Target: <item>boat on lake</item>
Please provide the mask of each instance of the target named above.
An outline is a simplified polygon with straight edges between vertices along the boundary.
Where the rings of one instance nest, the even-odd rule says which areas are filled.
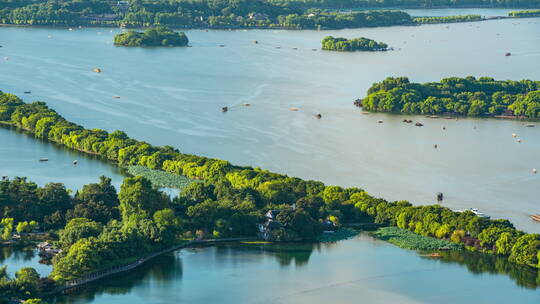
[[[534,214],[530,216],[532,220],[533,219],[535,221],[540,222],[540,214]]]
[[[460,210],[453,210],[456,212],[462,212],[469,211],[476,215],[477,216],[481,218],[490,219],[490,216],[487,215],[481,212],[476,208],[468,208],[470,209]]]

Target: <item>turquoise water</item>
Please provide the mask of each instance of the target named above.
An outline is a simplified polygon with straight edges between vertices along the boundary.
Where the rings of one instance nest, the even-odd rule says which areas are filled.
[[[77,293],[57,298],[55,303],[164,303],[225,303],[314,303],[441,303],[539,303],[540,293],[536,287],[537,272],[528,277],[523,270],[519,276],[522,284],[530,287],[520,286],[508,276],[499,274],[494,268],[482,267],[482,260],[470,260],[470,271],[465,270],[467,266],[450,257],[440,260],[423,257],[413,251],[407,251],[363,235],[354,239],[331,244],[249,247],[234,245],[182,250],[156,260],[136,271],[103,281]],[[500,268],[511,269],[510,265],[499,264]]]
[[[49,275],[52,269],[52,265],[48,265],[39,262],[41,258],[39,257],[37,248],[31,246],[26,248],[15,248],[4,246],[0,248],[0,266],[7,266],[7,272],[9,276],[13,278],[16,272],[20,269],[24,267],[33,267],[41,276],[45,276]]]
[[[540,168],[539,126],[527,129],[522,122],[487,119],[431,120],[418,116],[411,118],[426,124],[420,129],[401,123],[403,117],[383,114],[362,115],[352,104],[374,82],[393,76],[408,75],[414,81],[434,81],[446,76],[488,75],[500,79],[540,79],[540,18],[471,23],[331,31],[187,31],[193,48],[154,49],[116,48],[111,43],[117,29],[0,28],[0,90],[21,95],[26,101],[45,100],[66,118],[90,128],[123,129],[133,137],[159,145],[171,144],[185,152],[227,159],[236,164],[258,166],[278,172],[344,186],[361,186],[371,193],[390,199],[408,199],[415,203],[432,203],[438,191],[445,193],[444,205],[457,209],[475,207],[494,217],[507,218],[526,231],[540,232],[540,225],[531,221],[527,214],[540,212],[537,196],[540,176],[531,174],[532,168]],[[236,246],[214,247],[176,252],[135,272],[101,282],[82,294],[59,298],[58,303],[314,303],[348,303],[362,301],[377,303],[539,303],[538,275],[506,263],[467,256],[448,257],[445,261],[432,260],[364,236],[350,241],[298,249],[248,249]],[[113,166],[0,127],[0,174],[26,176],[40,184],[58,180],[73,189],[98,180],[98,175],[110,175],[118,186],[122,174]],[[389,43],[397,51],[381,53],[337,53],[313,51],[325,35],[364,36]],[[24,265],[37,266],[36,257],[22,259],[13,254],[1,261],[13,271]],[[523,142],[518,145],[510,134],[518,133]],[[99,74],[90,72],[95,66],[104,70]],[[224,114],[219,110],[226,104],[231,110]],[[48,163],[37,162],[40,157],[49,157]],[[313,119],[315,113],[322,113],[322,120]]]
[[[408,75],[413,81],[434,81],[446,76],[489,75],[499,79],[540,79],[540,18],[440,25],[323,31],[242,30],[238,31],[187,31],[193,48],[122,48],[112,46],[112,39],[119,29],[102,29],[0,28],[0,59],[0,82],[2,90],[19,94],[26,100],[44,100],[68,119],[90,128],[123,129],[133,137],[159,145],[170,144],[185,152],[226,159],[236,164],[257,166],[278,172],[344,186],[360,186],[373,194],[392,200],[405,199],[419,204],[432,203],[437,192],[445,193],[444,205],[457,209],[476,207],[493,217],[509,219],[522,229],[540,233],[540,225],[529,219],[528,214],[540,212],[537,198],[540,176],[531,174],[532,168],[540,168],[539,128],[525,128],[523,122],[486,119],[430,120],[420,117],[411,118],[425,123],[425,127],[417,128],[402,124],[402,117],[382,114],[362,115],[352,104],[353,100],[364,95],[371,84],[388,76]],[[397,51],[378,53],[340,53],[313,51],[325,35],[364,36],[389,43]],[[3,170],[40,179],[39,167],[53,165],[33,163],[42,153],[31,155],[29,167],[20,166],[20,153],[16,144],[2,150]],[[103,173],[114,174],[111,169],[101,168],[97,172],[77,175],[86,182]],[[71,180],[75,177],[61,178],[68,172],[50,170],[43,179]],[[2,142],[13,141],[19,134],[2,132]],[[510,136],[517,132],[524,142],[517,144]],[[225,105],[232,108],[228,113],[221,113],[220,108]],[[90,72],[95,66],[103,69],[101,74]],[[73,157],[69,156],[63,161],[68,168]],[[313,119],[316,113],[322,113],[322,120]],[[291,106],[299,108],[297,112],[290,111]],[[508,50],[513,56],[503,56]],[[22,94],[29,89],[33,94]]]

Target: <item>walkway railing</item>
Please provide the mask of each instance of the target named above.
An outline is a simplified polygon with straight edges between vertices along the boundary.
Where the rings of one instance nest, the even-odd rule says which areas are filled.
[[[228,242],[255,240],[255,237],[247,237],[243,238],[231,238],[217,239],[193,240],[186,243],[174,246],[149,255],[127,265],[121,265],[88,274],[83,277],[68,281],[63,285],[44,295],[51,295],[63,292],[67,290],[76,288],[103,278],[117,274],[130,271],[138,267],[148,261],[158,256],[187,247],[191,247],[197,245],[205,245]]]

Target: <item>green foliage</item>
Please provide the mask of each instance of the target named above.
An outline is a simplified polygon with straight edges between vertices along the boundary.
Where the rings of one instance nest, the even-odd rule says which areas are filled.
[[[126,178],[121,186],[121,191],[118,197],[120,202],[120,209],[123,220],[127,222],[132,217],[140,219],[150,217],[157,211],[168,207],[169,202],[167,197],[165,197],[163,193],[153,188],[151,182],[143,177],[139,176],[130,178]]]
[[[363,37],[350,39],[328,36],[322,40],[322,50],[342,51],[346,51],[350,52],[357,51],[382,51],[387,50],[388,46],[387,44],[366,38]]]
[[[442,114],[476,116],[490,116],[503,114],[531,118],[540,118],[540,81],[523,80],[519,81],[497,81],[492,78],[486,77],[477,78],[471,76],[464,78],[451,77],[443,79],[439,82],[425,83],[410,83],[407,77],[388,78],[381,82],[373,84],[366,97],[356,104],[369,111],[395,112],[417,114]]]
[[[148,167],[137,165],[139,166],[128,166],[126,171],[130,174],[134,176],[141,176],[151,181],[152,184],[157,187],[175,188],[176,189],[182,190],[194,181],[184,176],[162,171],[148,168]]]
[[[14,221],[13,218],[3,218],[0,222],[0,227],[2,230],[1,239],[4,240],[9,240],[11,237],[13,230],[13,225]]]
[[[334,223],[365,222],[395,226],[412,231],[418,235],[446,239],[470,249],[511,257],[516,262],[537,267],[538,250],[535,239],[522,239],[529,235],[517,230],[507,220],[491,220],[478,217],[471,212],[458,213],[439,205],[413,206],[407,201],[389,202],[383,199],[373,197],[361,189],[326,186],[322,182],[302,180],[256,168],[235,166],[225,161],[182,153],[169,146],[157,147],[129,138],[124,132],[87,129],[68,121],[41,102],[10,106],[11,125],[23,127],[37,136],[35,128],[43,117],[53,117],[55,122],[46,133],[49,140],[73,149],[95,154],[124,165],[137,165],[205,181],[190,184],[171,202],[169,197],[152,187],[151,182],[140,176],[125,179],[117,198],[108,181],[102,178],[99,184],[86,187],[72,199],[65,199],[63,188],[56,184],[44,191],[23,179],[0,182],[0,205],[5,215],[25,221],[36,220],[43,216],[39,207],[42,202],[51,202],[55,196],[65,201],[57,208],[50,208],[44,222],[51,225],[62,222],[61,210],[68,207],[68,213],[79,214],[74,206],[99,201],[112,210],[121,210],[121,223],[106,215],[102,221],[88,219],[83,225],[103,226],[102,230],[82,230],[81,234],[91,231],[78,239],[72,236],[80,232],[73,228],[73,234],[65,233],[66,244],[74,244],[56,257],[55,276],[62,280],[121,263],[168,246],[182,233],[223,237],[256,234],[256,224],[262,222],[264,213],[269,209],[288,210],[277,216],[285,228],[272,230],[274,240],[315,239],[320,233],[320,222],[330,217]],[[410,84],[407,78],[390,78],[370,88],[367,100],[381,99],[390,91],[394,92],[381,103],[386,110],[399,109],[396,99],[411,104],[427,102],[419,106],[408,106],[412,110],[419,108],[425,111],[447,106],[446,99],[461,98],[460,105],[466,113],[472,108],[491,108],[488,97],[497,104],[510,105],[517,101],[533,103],[537,100],[538,83],[530,81],[495,81],[490,78],[469,78],[445,78],[441,83],[425,84]],[[469,96],[485,102],[470,106],[464,101]],[[78,266],[77,258],[87,256],[89,263]],[[297,209],[290,208],[297,203]]]
[[[447,241],[425,236],[422,236],[407,230],[396,227],[385,227],[379,229],[372,234],[382,240],[384,240],[402,248],[414,250],[437,250],[441,248],[447,248],[453,250],[459,250],[463,249],[463,246]]]
[[[38,228],[39,230],[39,225],[36,221],[32,221],[28,222],[26,221],[22,221],[24,222],[19,222],[16,227],[17,234],[18,233],[28,233],[36,231]]]
[[[417,17],[413,18],[413,23],[424,24],[448,23],[464,22],[479,21],[484,20],[482,16],[480,15],[476,15],[470,14],[468,15],[446,16],[437,16],[421,17]]]
[[[540,251],[540,234],[528,234],[522,236],[518,238],[516,242],[512,248],[510,256],[510,260],[521,264],[525,264],[534,267],[538,267],[539,262],[538,255]]]
[[[127,32],[115,35],[114,40],[114,44],[118,46],[142,46],[146,47],[153,46],[188,46],[188,39],[184,32],[175,32],[168,28],[164,27],[158,27],[156,28],[151,28],[147,29],[143,32],[139,32],[131,30],[127,31]]]
[[[39,275],[35,269],[28,267],[22,268],[16,272],[14,279],[7,276],[6,266],[4,266],[0,268],[0,303],[8,303],[12,298],[21,299],[26,299],[33,298],[39,295],[41,291]]]
[[[358,235],[359,232],[355,230],[346,228],[341,228],[334,232],[321,234],[317,237],[317,241],[325,243],[330,242],[335,242],[343,240],[349,239],[357,235]]]
[[[516,11],[512,11],[508,13],[508,16],[513,17],[523,18],[528,17],[536,17],[540,16],[540,9],[536,9],[538,10],[528,10]]]
[[[76,218],[69,221],[63,230],[60,231],[59,236],[60,237],[59,242],[64,249],[68,248],[81,239],[86,238],[98,236],[101,232],[103,228],[99,223],[90,220],[85,218]]]

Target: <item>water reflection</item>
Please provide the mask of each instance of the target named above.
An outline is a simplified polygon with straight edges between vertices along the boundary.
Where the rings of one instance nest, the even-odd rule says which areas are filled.
[[[91,302],[96,298],[104,294],[113,295],[125,295],[130,293],[134,287],[141,288],[147,288],[151,286],[160,286],[164,287],[172,285],[177,281],[182,279],[183,271],[182,264],[182,260],[174,254],[169,254],[158,257],[149,263],[143,265],[135,271],[117,275],[88,285],[79,289],[70,291],[68,294],[49,299],[54,303]]]
[[[480,275],[486,273],[508,275],[518,286],[533,289],[540,287],[540,269],[535,269],[531,267],[524,266],[509,262],[506,257],[495,256],[464,251],[466,252],[443,252],[440,261],[443,263],[456,263],[465,266],[469,272]]]
[[[9,246],[0,247],[0,263],[4,264],[3,263],[9,259],[13,261],[22,262],[28,262],[32,260],[37,254],[36,250],[32,247],[16,248]]]
[[[326,259],[334,249],[339,255],[339,248],[346,241],[335,243],[251,244],[226,244],[208,248],[202,247],[181,250],[158,258],[152,261],[133,272],[119,275],[90,285],[71,294],[65,295],[52,299],[54,303],[101,303],[105,299],[112,299],[103,295],[131,295],[131,299],[141,297],[151,297],[156,293],[163,293],[163,299],[175,300],[178,293],[189,293],[186,288],[190,286],[189,281],[204,282],[208,280],[229,280],[231,275],[241,281],[236,272],[257,273],[258,269],[267,269],[275,264],[268,261],[274,261],[284,269],[295,272],[315,267],[326,267],[326,265],[315,265],[322,260],[310,261],[315,252],[321,252]],[[429,258],[420,254],[420,258],[428,265],[432,263],[456,264],[465,266],[469,272],[479,276],[486,274],[505,275],[512,279],[517,286],[533,290],[540,286],[540,271],[510,263],[505,258],[469,252],[442,252],[442,257],[438,259]],[[189,265],[192,270],[184,276],[183,260],[189,261]],[[254,277],[250,280],[259,280],[264,284],[264,279]],[[253,287],[258,288],[259,283],[253,282]],[[334,261],[339,264],[343,261]]]

